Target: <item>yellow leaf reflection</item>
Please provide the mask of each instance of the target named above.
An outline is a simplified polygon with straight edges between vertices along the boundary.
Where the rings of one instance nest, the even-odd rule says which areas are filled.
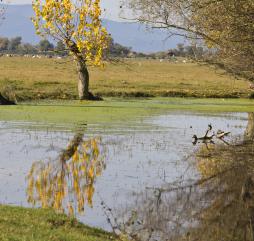
[[[66,149],[62,151],[56,160],[47,162],[40,161],[33,164],[27,177],[28,181],[27,192],[27,198],[28,202],[34,205],[39,204],[44,208],[51,207],[62,212],[66,209],[69,213],[72,216],[76,210],[80,213],[84,212],[86,204],[91,207],[93,206],[93,198],[95,190],[94,185],[97,177],[101,175],[106,166],[104,160],[103,151],[100,138],[94,138],[87,140],[83,140],[83,134],[77,134],[69,144]]]

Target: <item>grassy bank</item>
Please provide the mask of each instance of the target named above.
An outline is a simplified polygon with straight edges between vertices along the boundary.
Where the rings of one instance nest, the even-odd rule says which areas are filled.
[[[0,240],[3,241],[48,241],[48,240],[53,241],[109,241],[116,240],[112,234],[96,229],[88,227],[82,224],[75,220],[71,219],[64,215],[57,214],[51,210],[33,209],[28,209],[17,207],[12,207],[0,205]]]
[[[128,97],[143,97],[147,96],[174,97],[230,97],[234,98],[239,97],[248,97],[250,93],[247,82],[242,79],[236,79],[221,70],[217,70],[211,67],[194,63],[184,63],[180,61],[177,63],[161,62],[158,60],[129,60],[124,64],[108,64],[105,69],[94,68],[90,67],[91,79],[91,89],[93,93],[111,97],[121,96]],[[40,99],[73,99],[77,98],[76,84],[77,80],[77,75],[74,63],[69,59],[38,59],[19,57],[0,57],[0,90],[9,89],[16,93],[19,100]]]

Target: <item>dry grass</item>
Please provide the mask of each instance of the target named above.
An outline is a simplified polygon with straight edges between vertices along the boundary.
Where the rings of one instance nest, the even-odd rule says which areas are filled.
[[[213,67],[202,65],[195,63],[175,63],[163,62],[161,63],[157,60],[129,60],[124,64],[108,64],[105,69],[95,68],[90,67],[91,81],[91,90],[95,93],[104,96],[131,96],[135,97],[142,96],[181,96],[204,97],[246,97],[251,93],[248,89],[248,83],[242,79],[237,79],[227,74],[222,70],[217,70]],[[76,85],[77,75],[74,63],[69,59],[61,60],[41,58],[43,59],[37,59],[18,57],[9,58],[5,57],[0,57],[0,90],[8,89],[14,91],[19,99],[37,99],[48,98],[52,99],[77,98]]]

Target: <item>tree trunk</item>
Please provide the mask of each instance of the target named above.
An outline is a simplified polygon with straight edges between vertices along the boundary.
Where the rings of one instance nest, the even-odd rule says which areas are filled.
[[[78,89],[79,99],[82,100],[86,99],[86,100],[90,99],[89,88],[89,74],[86,63],[82,58],[79,58],[76,60],[77,64],[77,68],[79,76],[78,85]]]

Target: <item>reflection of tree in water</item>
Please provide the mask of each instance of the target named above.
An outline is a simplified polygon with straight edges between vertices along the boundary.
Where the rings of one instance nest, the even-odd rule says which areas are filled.
[[[254,114],[249,114],[249,122],[244,137],[239,141],[230,145],[214,145],[209,148],[200,148],[196,155],[196,162],[197,168],[200,174],[200,179],[195,181],[180,182],[164,185],[163,187],[147,191],[139,196],[134,208],[123,226],[124,231],[137,240],[162,240],[215,241],[221,240],[226,241],[245,241],[254,240],[254,143],[253,139],[254,135]]]
[[[97,177],[101,175],[102,171],[105,169],[105,165],[99,138],[94,138],[87,140],[83,140],[83,134],[76,134],[65,150],[63,150],[56,160],[47,162],[35,162],[32,166],[29,174],[28,175],[28,183],[27,194],[28,202],[34,204],[39,204],[43,207],[52,207],[59,211],[63,211],[65,207],[68,207],[69,214],[73,215],[76,208],[79,213],[83,213],[86,203],[92,208],[92,201],[94,193],[94,184]]]
[[[249,113],[248,116],[248,123],[245,134],[245,139],[253,141],[254,137],[254,113]]]

